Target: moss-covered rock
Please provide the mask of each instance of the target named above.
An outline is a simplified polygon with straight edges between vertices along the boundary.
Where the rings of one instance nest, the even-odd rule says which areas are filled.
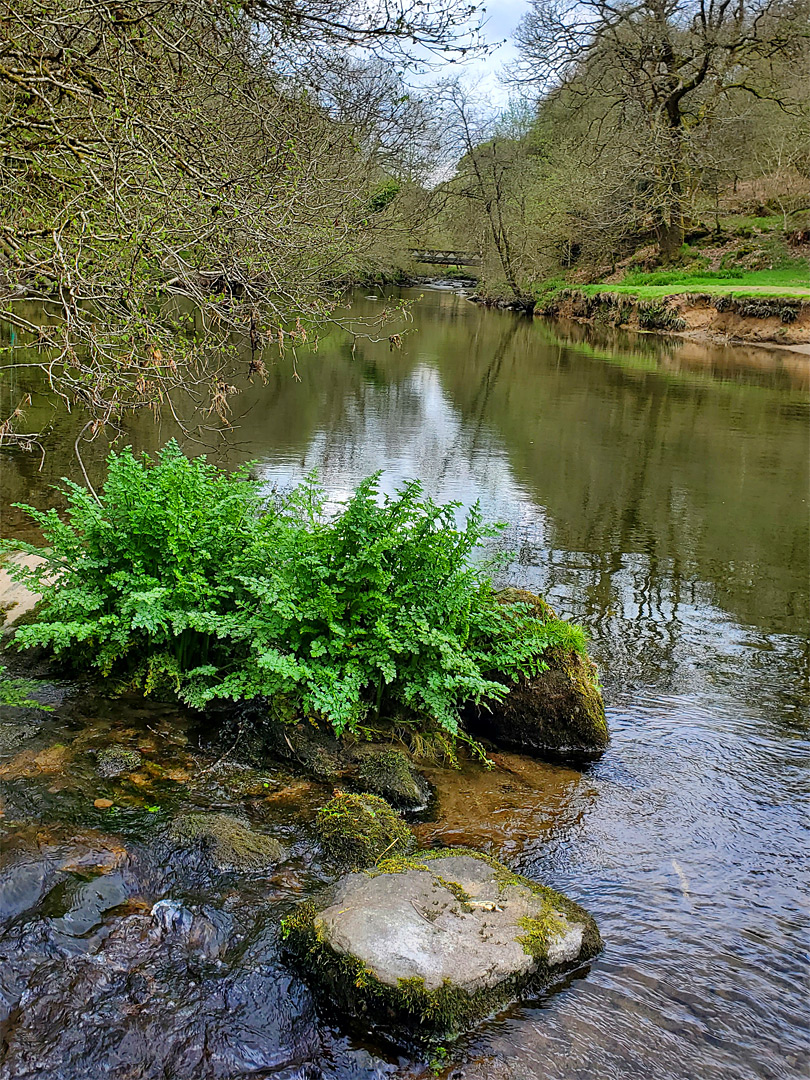
[[[510,689],[504,700],[468,710],[467,721],[476,732],[500,745],[549,757],[579,760],[598,756],[609,743],[609,734],[595,665],[590,659],[573,650],[552,649],[543,656],[547,668],[536,676],[509,683]],[[545,600],[525,590],[508,589],[500,593],[499,598],[504,604],[527,603],[541,621],[556,617]]]
[[[528,590],[509,587],[501,590],[497,594],[497,598],[500,603],[507,605],[523,604],[527,606],[532,614],[542,622],[546,622],[557,617],[554,611],[544,598]]]
[[[387,749],[367,748],[361,756],[356,779],[356,784],[361,790],[381,796],[398,809],[416,811],[423,809],[427,806],[431,796],[431,789],[426,779],[418,773],[404,753],[395,749]]]
[[[466,849],[442,849],[386,860],[372,871],[345,876],[321,902],[309,901],[282,922],[282,934],[287,947],[307,975],[329,993],[336,1009],[357,1019],[366,1018],[377,1029],[404,1041],[430,1041],[458,1033],[530,989],[537,990],[563,972],[584,963],[601,949],[601,939],[594,921],[580,906],[555,891],[515,874],[498,861]]]
[[[275,757],[288,761],[305,774],[317,780],[333,782],[346,775],[349,767],[349,755],[344,744],[337,738],[329,725],[307,721],[293,722],[290,718],[295,715],[290,704],[284,701],[285,712],[275,702],[270,715],[260,727],[265,750]]]
[[[179,845],[201,844],[210,855],[211,860],[216,869],[223,871],[234,871],[265,870],[273,867],[283,858],[284,850],[281,844],[273,838],[253,830],[246,820],[235,815],[223,813],[192,812],[180,816],[174,820],[170,829],[170,838]]]
[[[316,817],[316,831],[327,855],[344,867],[361,868],[371,866],[384,855],[406,853],[412,849],[415,842],[411,830],[388,803],[378,796],[366,794],[339,794],[319,810]]]
[[[139,751],[114,744],[101,750],[97,755],[97,773],[104,778],[111,778],[137,769],[141,763],[142,756]]]

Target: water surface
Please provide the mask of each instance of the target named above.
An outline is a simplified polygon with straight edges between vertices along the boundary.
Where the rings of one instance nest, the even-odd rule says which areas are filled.
[[[598,920],[607,947],[583,978],[491,1020],[455,1048],[455,1065],[466,1077],[667,1080],[794,1080],[808,1070],[807,960],[808,660],[808,361],[801,356],[751,348],[707,348],[692,343],[540,323],[478,308],[453,292],[428,292],[414,310],[414,329],[400,349],[336,333],[299,361],[297,382],[287,361],[277,362],[266,385],[245,386],[235,403],[232,431],[206,433],[188,450],[205,449],[225,465],[251,460],[268,484],[289,485],[315,467],[335,501],[371,472],[381,470],[384,489],[416,475],[435,498],[481,503],[487,516],[507,524],[498,544],[515,555],[505,579],[544,593],[558,610],[588,627],[604,686],[613,743],[601,761],[584,773],[498,754],[492,773],[468,764],[459,774],[431,774],[441,790],[438,820],[418,826],[424,841],[476,844],[583,903]],[[4,534],[31,534],[13,500],[49,504],[49,484],[64,473],[78,478],[71,445],[81,422],[55,413],[53,435],[40,472],[40,457],[5,454],[1,481]],[[323,1018],[310,1020],[320,1034],[285,1076],[412,1075],[422,1067],[378,1046],[362,1046]],[[126,434],[135,446],[152,450],[176,431],[142,420]],[[299,896],[312,869],[301,854],[301,866],[273,888],[274,903]],[[89,473],[99,477],[104,448],[98,441],[83,452]],[[383,301],[357,297],[352,314],[372,317]],[[282,1075],[259,1063],[228,1075]]]

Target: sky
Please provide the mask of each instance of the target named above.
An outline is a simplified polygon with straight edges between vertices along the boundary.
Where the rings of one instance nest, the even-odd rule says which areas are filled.
[[[528,5],[526,0],[489,0],[485,17],[484,36],[487,43],[505,42],[484,59],[472,62],[464,68],[466,73],[465,78],[473,82],[478,81],[481,92],[492,98],[494,104],[506,104],[509,90],[500,83],[498,76],[502,68],[516,60],[517,54],[513,39],[515,30]]]
[[[512,63],[518,56],[513,40],[516,27],[528,6],[527,0],[488,0],[484,16],[483,37],[485,42],[496,47],[484,57],[453,65],[446,69],[438,69],[434,66],[412,78],[412,84],[418,87],[434,82],[438,78],[457,75],[465,82],[476,88],[476,96],[487,99],[496,110],[506,105],[509,97],[509,88],[502,83],[500,76],[504,67]]]

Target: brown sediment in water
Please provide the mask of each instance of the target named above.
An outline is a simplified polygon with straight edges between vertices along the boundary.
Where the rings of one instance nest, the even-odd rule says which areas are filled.
[[[580,818],[585,806],[596,793],[581,772],[569,767],[546,763],[511,752],[490,753],[494,768],[488,769],[477,761],[464,761],[458,771],[431,765],[422,769],[437,791],[437,820],[415,824],[414,829],[421,847],[437,845],[479,848],[507,857],[516,854],[539,837],[558,829],[562,820]]]

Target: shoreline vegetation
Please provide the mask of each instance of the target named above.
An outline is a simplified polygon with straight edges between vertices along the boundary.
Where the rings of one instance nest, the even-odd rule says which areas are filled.
[[[630,287],[621,292],[596,286],[581,288],[562,288],[552,291],[530,314],[535,317],[560,318],[592,326],[606,326],[633,332],[679,337],[709,344],[764,346],[773,349],[784,349],[810,357],[810,292],[803,294],[734,296],[729,293],[689,292],[662,293],[660,301],[640,296]],[[516,310],[511,302],[477,295],[470,298],[484,305]]]
[[[66,481],[67,513],[23,507],[45,539],[43,547],[12,540],[0,542],[8,576],[42,599],[12,631],[18,649],[40,649],[77,669],[99,674],[109,687],[168,697],[216,720],[217,708],[255,704],[261,727],[318,729],[320,739],[397,739],[419,755],[454,759],[460,744],[485,761],[479,736],[540,753],[586,759],[606,747],[608,735],[596,669],[587,656],[585,631],[557,616],[543,600],[524,591],[496,589],[491,578],[504,559],[484,561],[475,555],[501,527],[486,524],[476,504],[458,525],[459,503],[436,504],[411,480],[390,496],[380,493],[378,474],[364,480],[336,514],[326,511],[325,495],[312,475],[289,493],[265,493],[244,467],[229,475],[199,457],[190,459],[171,441],[154,460],[126,449],[108,454],[106,479],[99,491]]]
[[[708,344],[747,345],[786,350],[810,357],[810,287],[755,285],[738,285],[736,281],[714,283],[700,280],[668,285],[599,284],[569,285],[554,281],[539,286],[534,301],[521,302],[489,289],[481,282],[465,274],[420,274],[402,268],[367,278],[357,285],[360,289],[391,286],[455,289],[465,291],[472,302],[537,318],[559,318],[587,325],[610,327],[632,332],[679,337]]]

